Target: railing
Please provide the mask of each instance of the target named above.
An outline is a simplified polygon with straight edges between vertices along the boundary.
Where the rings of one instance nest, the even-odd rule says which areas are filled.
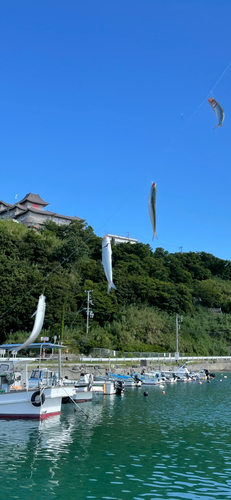
[[[143,357],[110,357],[112,358],[106,357],[98,357],[94,358],[90,356],[89,357],[81,356],[78,358],[82,362],[111,362],[119,362],[117,363],[126,362],[134,362],[143,360],[147,360],[147,356]],[[215,362],[220,361],[231,361],[231,356],[183,356],[179,355],[177,359],[178,363],[180,361],[184,362],[185,361],[195,362],[200,361],[211,361]],[[175,354],[168,353],[165,357],[162,352],[156,355],[148,358],[149,361],[153,361],[176,362]]]
[[[91,351],[89,356],[103,358],[113,358],[113,360],[116,356],[117,358],[122,357],[129,358],[155,358],[164,357],[168,358],[175,357],[175,353],[151,352],[128,352],[124,351],[121,357],[120,354],[119,356],[119,351],[111,350],[103,348],[93,348]],[[178,354],[181,358],[185,356],[185,353],[180,353]]]

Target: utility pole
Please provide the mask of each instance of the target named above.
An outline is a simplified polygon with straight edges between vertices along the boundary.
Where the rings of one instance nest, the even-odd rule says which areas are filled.
[[[88,306],[93,305],[90,294],[94,291],[92,290],[85,290],[85,291],[87,294],[87,317],[86,330],[86,334],[88,334],[89,326],[89,317],[92,318],[94,317],[94,313],[93,312],[90,308],[90,307]]]
[[[182,254],[182,252],[183,246],[180,246],[179,249]]]
[[[180,328],[179,322],[180,324],[183,320],[183,316],[180,316],[180,319],[178,314],[176,314],[176,346],[175,359],[177,362],[179,358],[178,341],[178,332]]]

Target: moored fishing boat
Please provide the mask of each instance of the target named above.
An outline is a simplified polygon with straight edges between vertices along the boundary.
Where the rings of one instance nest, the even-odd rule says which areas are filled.
[[[45,297],[41,295],[38,303],[34,326],[31,334],[23,344],[7,344],[0,346],[3,350],[11,352],[11,357],[5,358],[0,364],[0,418],[28,418],[43,419],[51,416],[60,414],[61,408],[62,398],[67,397],[72,397],[74,390],[73,386],[66,386],[64,387],[60,376],[61,370],[61,349],[63,345],[39,343],[33,343],[41,331],[43,324],[45,312]],[[28,381],[28,373],[27,366],[29,361],[20,362],[15,356],[20,350],[32,346],[40,349],[40,353],[39,364],[41,361],[41,351],[46,347],[59,348],[59,378],[54,378],[51,380],[46,379],[46,382],[39,380],[37,386],[34,384],[30,387]]]
[[[143,373],[143,374],[139,376],[141,381],[142,385],[157,386],[159,386],[161,382],[160,378],[156,375],[153,375],[149,373]]]
[[[129,387],[129,388],[133,388],[141,386],[140,378],[139,377],[135,378],[135,376],[126,375],[122,374],[118,374],[107,372],[105,376],[96,376],[93,378],[97,381],[119,381],[124,382],[126,388]]]
[[[0,418],[28,418],[43,419],[51,416],[60,414],[61,410],[62,397],[73,397],[73,387],[65,387],[58,383],[55,385],[46,385],[40,384],[36,387],[29,387],[27,377],[27,366],[28,362],[21,363],[16,360],[6,360],[0,364]]]
[[[68,380],[65,376],[63,380],[64,386],[68,385],[72,385],[74,389],[74,393],[71,399],[69,398],[64,398],[62,402],[64,403],[64,404],[68,402],[72,402],[72,400],[77,403],[86,402],[92,401],[93,391],[92,392],[93,375],[91,374],[86,373],[81,373],[80,378],[78,381],[74,380]]]

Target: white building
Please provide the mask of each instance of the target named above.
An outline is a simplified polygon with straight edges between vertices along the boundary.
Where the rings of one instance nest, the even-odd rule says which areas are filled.
[[[107,235],[110,239],[111,242],[116,245],[122,243],[128,243],[133,244],[138,243],[138,239],[132,238],[131,239],[128,235],[127,237],[117,235],[107,234]]]

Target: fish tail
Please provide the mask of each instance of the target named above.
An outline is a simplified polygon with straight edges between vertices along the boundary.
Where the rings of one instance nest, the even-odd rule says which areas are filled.
[[[116,291],[116,287],[113,282],[110,282],[108,285],[108,294],[110,292],[111,288],[115,289]]]
[[[158,241],[158,238],[156,232],[157,231],[153,232],[153,239],[152,237],[153,241],[155,236]]]

